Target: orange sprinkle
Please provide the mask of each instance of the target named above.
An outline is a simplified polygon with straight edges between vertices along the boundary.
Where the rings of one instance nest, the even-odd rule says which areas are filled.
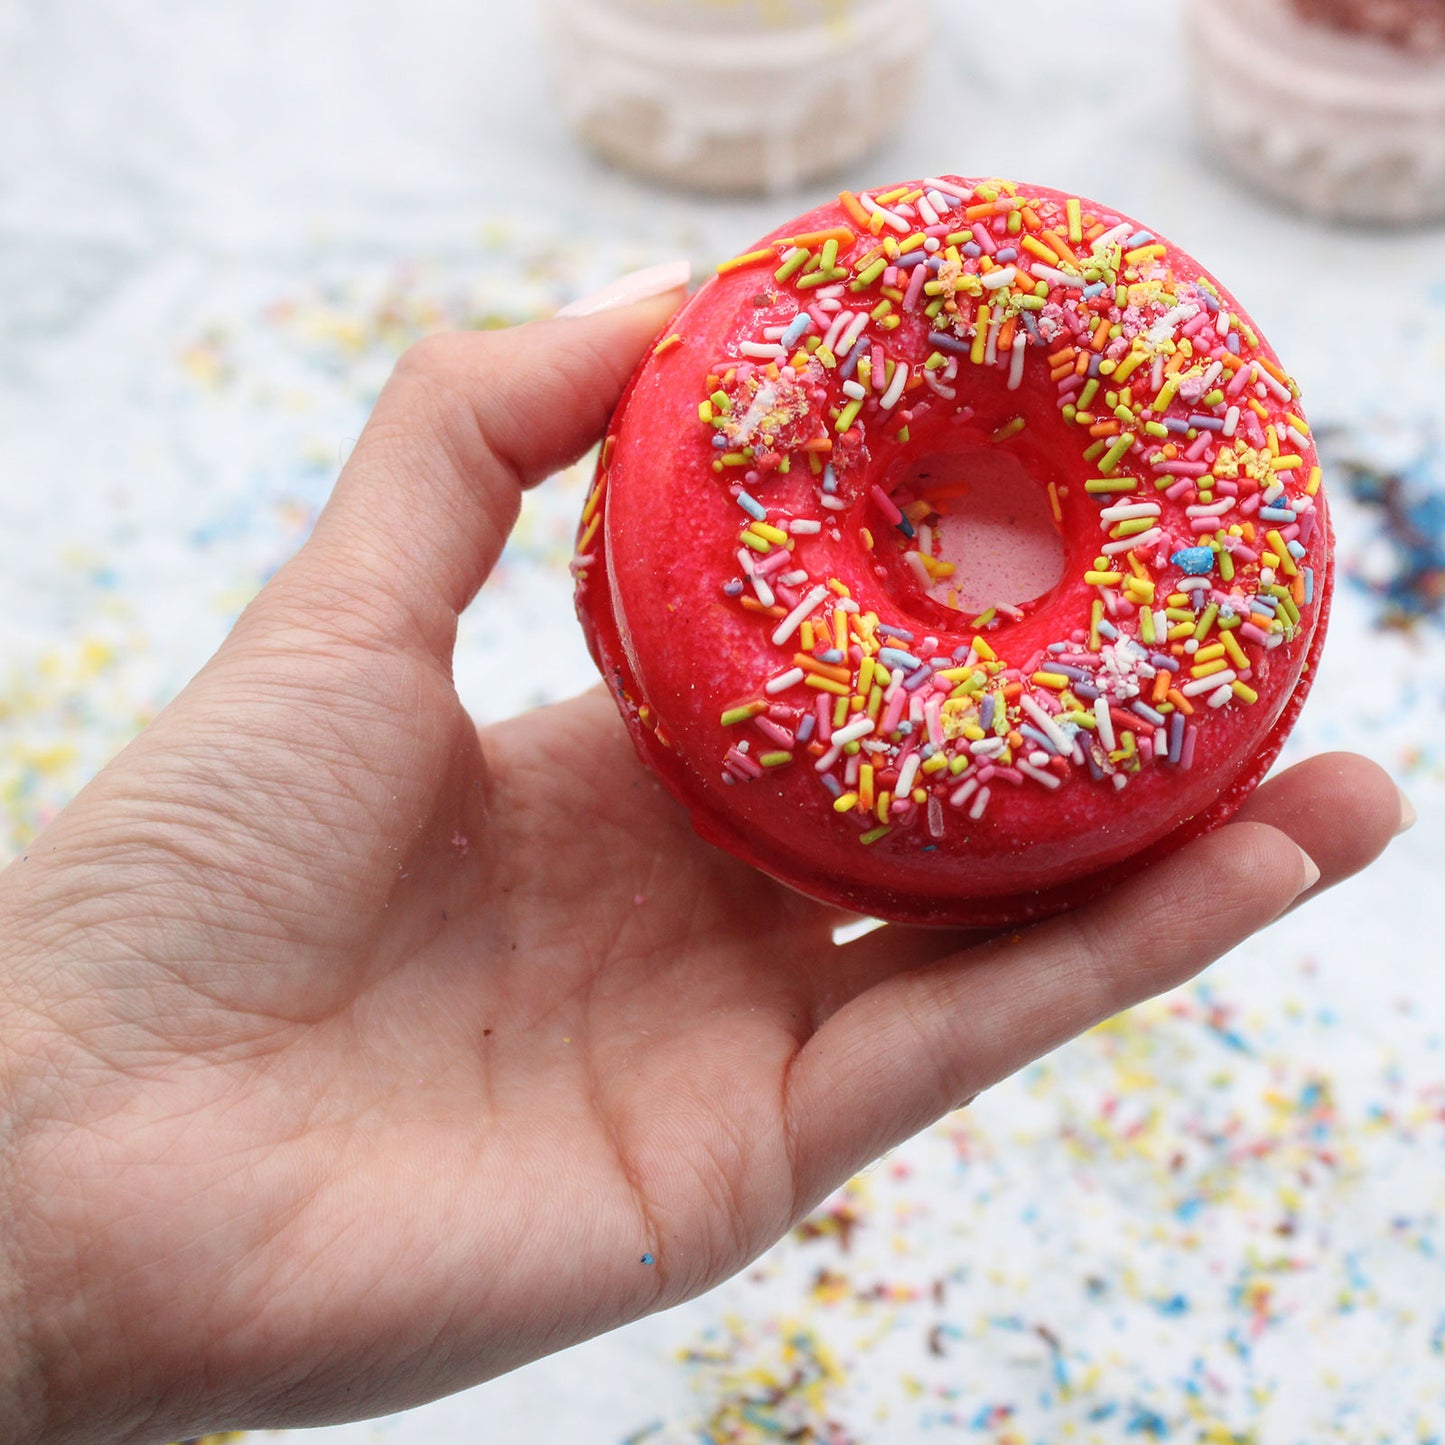
[[[840,192],[839,199],[845,210],[854,221],[865,229],[869,227],[872,218],[859,201],[855,194],[847,190]]]
[[[1067,242],[1054,230],[1043,231],[1042,238],[1057,254],[1060,258],[1074,265],[1078,266],[1078,258]]]
[[[1176,688],[1170,688],[1167,694],[1167,700],[1172,703],[1179,712],[1187,716],[1193,715],[1195,709],[1188,699]]]
[[[739,600],[742,607],[746,610],[757,612],[770,617],[779,618],[786,616],[786,611],[780,606],[765,607],[754,597],[744,595]]]
[[[846,668],[824,663],[807,653],[796,653],[793,658],[794,665],[810,673],[842,683],[849,683],[853,680],[850,671]]]

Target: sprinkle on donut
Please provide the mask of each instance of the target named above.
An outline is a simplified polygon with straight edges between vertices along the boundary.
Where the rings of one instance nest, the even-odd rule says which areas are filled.
[[[715,768],[728,783],[746,788],[779,768],[806,768],[816,777],[817,807],[853,824],[863,846],[905,829],[938,841],[1008,805],[1021,790],[1122,789],[1149,769],[1190,770],[1200,729],[1257,703],[1262,661],[1309,626],[1322,562],[1315,504],[1321,476],[1295,384],[1211,280],[1159,237],[1077,199],[1033,192],[1010,182],[937,178],[877,195],[842,193],[844,225],[784,238],[723,263],[719,274],[757,273],[759,290],[741,336],[709,358],[696,418],[712,449],[710,484],[736,503],[730,570],[714,579],[719,594],[751,619],[772,660],[720,714]],[[958,493],[886,482],[872,464],[883,449],[907,447],[922,426],[970,417],[970,391],[986,373],[1008,391],[1037,398],[1042,374],[1056,414],[1006,416],[986,438],[1001,445],[1041,425],[1065,431],[1077,447],[1083,483],[1047,482],[1054,524],[1086,525],[1097,539],[1071,593],[1088,600],[1048,641],[1015,653],[1008,628],[1038,602],[970,604],[941,541]],[[933,604],[928,626],[898,626],[889,607],[815,561],[816,544],[862,515],[857,544]],[[605,449],[572,564],[583,589],[600,553],[609,459]],[[655,363],[688,350],[686,326],[659,342]],[[636,716],[668,744],[641,698]]]

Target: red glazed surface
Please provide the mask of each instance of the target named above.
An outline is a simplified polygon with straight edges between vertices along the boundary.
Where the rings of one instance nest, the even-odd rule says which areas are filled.
[[[1304,701],[1322,642],[1333,580],[1333,543],[1308,437],[1297,430],[1280,444],[1284,458],[1299,457],[1277,476],[1285,486],[1272,505],[1300,508],[1290,525],[1257,520],[1261,487],[1242,474],[1221,520],[1245,530],[1222,546],[1269,554],[1265,533],[1290,541],[1312,509],[1313,520],[1292,578],[1275,568],[1276,583],[1301,594],[1305,567],[1313,570],[1309,604],[1297,601],[1271,646],[1232,638],[1251,664],[1242,670],[1225,658],[1252,702],[1234,694],[1214,708],[1196,691],[1178,738],[1189,737],[1183,759],[1166,754],[1175,706],[1148,701],[1157,669],[1134,680],[1163,729],[1139,717],[1133,758],[1110,762],[1098,728],[1069,723],[1097,705],[1055,684],[1048,645],[1063,643],[1068,657],[1102,658],[1102,635],[1090,636],[1095,602],[1114,592],[1116,645],[1140,631],[1139,610],[1113,589],[1084,581],[1111,535],[1103,508],[1158,502],[1162,537],[1109,564],[1128,575],[1137,564],[1155,583],[1156,608],[1174,596],[1184,574],[1170,559],[1199,540],[1187,531],[1205,479],[1170,476],[1168,501],[1149,462],[1166,443],[1142,425],[1228,411],[1176,398],[1151,411],[1156,398],[1148,361],[1120,385],[1101,377],[1090,415],[1108,427],[1107,391],[1129,385],[1137,441],[1105,478],[1089,427],[1062,414],[1059,378],[1069,331],[1027,338],[1021,367],[1009,353],[993,365],[961,353],[970,348],[980,304],[1043,279],[1045,307],[1030,316],[1058,314],[1058,302],[1075,303],[1074,319],[1086,313],[1080,287],[1050,284],[1090,264],[1088,231],[1143,228],[1111,211],[1037,186],[1018,189],[1037,227],[1019,235],[1050,236],[1042,277],[959,295],[948,351],[936,343],[947,314],[928,320],[914,307],[891,303],[903,320],[890,332],[870,321],[864,351],[917,366],[934,353],[954,361],[956,397],[916,382],[894,410],[885,413],[872,383],[856,420],[840,432],[838,370],[813,362],[801,375],[822,377],[804,417],[782,416],[763,458],[717,470],[716,428],[699,418],[699,403],[731,385],[740,415],[748,386],[737,381],[738,368],[768,366],[739,354],[738,345],[788,323],[826,286],[803,293],[773,275],[794,249],[781,241],[824,230],[857,237],[840,246],[835,266],[850,271],[841,306],[863,312],[887,298],[886,276],[855,292],[847,289],[883,237],[860,224],[857,200],[817,209],[781,228],[760,246],[767,256],[707,282],[667,329],[670,340],[641,364],[616,412],[579,538],[578,611],[595,657],[642,757],[689,810],[699,834],[798,889],[853,911],[907,922],[980,926],[1009,925],[1060,910],[1226,820],[1269,769]],[[991,669],[986,683],[961,701],[950,693],[955,723],[981,695],[998,691],[994,717],[1007,706],[1006,722],[1014,738],[1037,714],[1021,711],[1021,689],[1075,744],[1072,755],[1025,740],[1000,762],[969,754],[980,739],[954,735],[933,749],[952,759],[968,754],[967,768],[926,774],[916,766],[913,782],[938,800],[879,810],[838,810],[817,766],[827,749],[800,720],[834,697],[799,683],[770,695],[764,685],[787,674],[800,647],[797,630],[783,645],[771,640],[782,616],[819,584],[829,588],[811,619],[818,624],[813,658],[823,655],[838,583],[859,607],[855,617],[911,632],[916,642],[849,633],[850,655],[835,665],[855,683],[865,657],[882,658],[879,645],[918,649],[926,636],[938,639],[933,656],[967,655],[958,668]],[[871,493],[879,483],[887,492],[921,458],[963,452],[969,470],[1003,453],[1029,477],[1019,485],[1054,486],[1065,553],[1064,577],[1055,587],[1019,607],[1020,617],[971,626],[974,612],[953,610],[921,587],[905,555],[910,545]],[[1200,330],[1200,279],[1213,286],[1234,331],[1258,337],[1238,303],[1188,256],[1153,236],[1131,252],[1165,249],[1128,264],[1120,251],[1115,284],[1134,274],[1134,320],[1148,334],[1159,322],[1196,306],[1175,331],[1193,324],[1199,347],[1180,372],[1208,372],[1206,345],[1220,347],[1216,313]],[[802,585],[778,589],[771,615],[746,580],[743,594],[759,604],[750,611],[723,589],[740,581],[739,533],[752,525],[738,490],[767,510],[767,525],[786,531],[790,522],[821,519],[819,533],[793,536],[787,565],[772,576],[807,571]],[[1239,343],[1248,383],[1228,403],[1242,408],[1252,396],[1284,437],[1287,415],[1303,420],[1264,339]],[[876,763],[875,798],[901,748],[916,751],[933,726],[884,735],[885,707],[875,705],[875,732],[858,743]],[[821,485],[798,441],[830,441],[841,510],[821,508]],[[1256,590],[1260,563],[1240,564],[1230,585],[1221,577],[1218,547],[1209,593],[1242,597]],[[1206,461],[1227,445],[1245,444],[1267,487],[1274,476],[1236,422],[1233,439],[1211,432]],[[1184,641],[1139,645],[1153,656],[1174,656],[1178,687],[1192,680]],[[773,729],[765,736],[756,720],[719,720],[747,703],[768,703]],[[1015,241],[1006,231],[1006,210],[979,222],[998,250]],[[908,223],[906,234],[891,220],[880,228],[898,244],[925,225],[896,207],[889,214]],[[957,236],[966,226],[965,205],[937,210],[940,225]],[[1134,491],[1091,496],[1085,481],[1134,482]],[[993,774],[958,806],[949,801],[971,777]],[[1117,753],[1129,704],[1110,712]],[[1167,438],[1197,446],[1203,428]],[[847,797],[841,757],[830,774]],[[1199,645],[1222,640],[1213,623]],[[986,785],[990,793],[979,817],[972,814]],[[943,697],[944,681],[923,683]]]

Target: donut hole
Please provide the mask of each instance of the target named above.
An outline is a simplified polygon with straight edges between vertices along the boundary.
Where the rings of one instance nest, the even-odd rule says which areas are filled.
[[[929,613],[936,607],[972,617],[996,606],[1020,608],[1051,592],[1066,575],[1066,550],[1046,484],[1039,482],[1018,455],[994,444],[906,458],[894,471],[885,489],[905,520],[893,528],[895,541],[885,564],[896,600],[907,609]]]

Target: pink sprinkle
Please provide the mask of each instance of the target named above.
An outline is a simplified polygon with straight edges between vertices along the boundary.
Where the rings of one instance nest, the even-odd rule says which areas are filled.
[[[770,720],[766,717],[760,716],[753,720],[755,726],[763,735],[783,748],[791,749],[795,743],[794,735]]]
[[[903,519],[903,514],[884,490],[879,485],[874,485],[871,489],[871,495],[877,504],[880,510],[891,525],[897,526]]]
[[[937,748],[941,748],[945,742],[941,724],[941,711],[943,698],[936,693],[925,705],[924,710],[929,741]]]
[[[728,751],[725,762],[745,778],[752,779],[762,776],[763,770],[760,766],[734,746]]]

